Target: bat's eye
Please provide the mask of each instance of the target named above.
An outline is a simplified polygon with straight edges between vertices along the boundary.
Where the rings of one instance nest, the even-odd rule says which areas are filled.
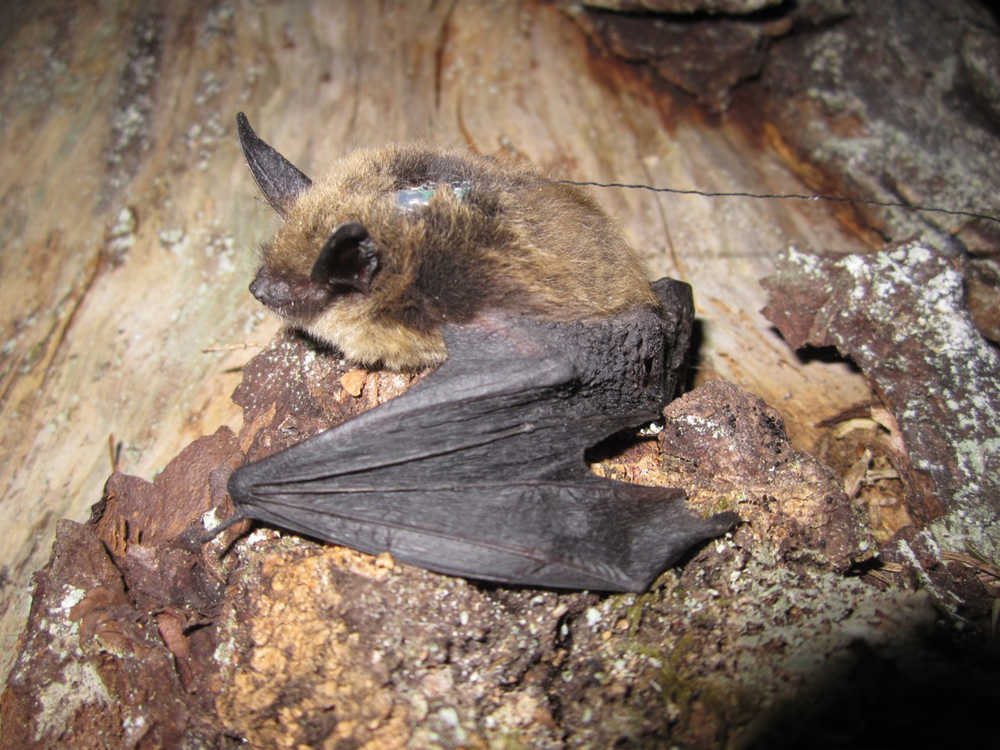
[[[374,242],[363,225],[352,222],[339,226],[331,235],[324,245],[311,271],[310,278],[313,282],[334,287],[347,287],[365,293],[369,291],[371,282],[379,268],[379,254]]]

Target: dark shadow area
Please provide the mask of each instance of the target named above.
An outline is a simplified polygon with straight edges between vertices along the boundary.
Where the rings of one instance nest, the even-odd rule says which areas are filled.
[[[978,4],[982,6],[992,17],[995,25],[1000,26],[1000,8],[998,8],[994,0],[977,0]]]
[[[638,434],[636,429],[628,429],[613,434],[585,450],[584,459],[587,463],[595,463],[609,460],[615,458],[622,458],[624,453],[635,446],[647,440],[655,441],[654,437],[645,437]]]
[[[861,639],[853,644],[845,660],[795,700],[782,705],[747,747],[762,750],[777,748],[851,748],[855,750],[893,748],[991,747],[997,743],[996,711],[1000,703],[1000,652],[996,641],[981,635],[963,635],[940,625],[922,633],[916,633],[907,644],[891,644],[877,649]]]
[[[861,368],[849,357],[843,356],[835,346],[820,346],[805,345],[795,350],[795,355],[798,361],[804,365],[814,362],[829,364],[844,363],[853,373],[862,373]],[[784,337],[776,326],[771,326],[770,330],[784,341]]]
[[[814,362],[829,364],[843,363],[854,373],[862,373],[861,368],[849,357],[844,357],[835,346],[817,347],[807,345],[796,350],[795,353],[797,360],[804,365]]]
[[[307,331],[293,326],[286,326],[285,330],[290,331],[295,338],[306,343],[307,346],[315,351],[319,354],[336,359],[342,359],[344,355],[339,350],[323,340],[317,338]]]
[[[680,25],[691,25],[708,22],[732,21],[761,24],[772,22],[784,18],[797,9],[799,5],[798,0],[783,0],[776,4],[763,7],[746,13],[739,13],[699,10],[690,10],[683,12],[654,9],[621,10],[612,8],[587,7],[586,12],[595,16],[622,17],[655,20]]]
[[[675,397],[693,390],[696,376],[703,363],[702,350],[705,335],[703,319],[696,317],[693,322],[689,348],[685,364],[687,369],[684,377],[680,385],[679,391]]]

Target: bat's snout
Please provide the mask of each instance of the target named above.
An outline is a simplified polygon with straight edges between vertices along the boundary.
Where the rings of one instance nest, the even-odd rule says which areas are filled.
[[[273,271],[270,267],[264,266],[260,270],[249,288],[252,295],[264,305],[281,315],[292,318],[304,319],[320,313],[331,301],[331,295],[328,289],[305,278],[299,278],[292,275]]]
[[[280,309],[290,304],[293,299],[292,286],[287,280],[270,274],[267,269],[263,267],[250,285],[249,290],[258,301],[271,308]]]

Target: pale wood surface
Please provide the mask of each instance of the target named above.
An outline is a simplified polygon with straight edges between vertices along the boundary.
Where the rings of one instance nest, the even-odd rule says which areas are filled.
[[[155,15],[143,3],[106,1],[83,4],[50,3],[0,10],[0,132],[5,168],[0,174],[1,419],[0,464],[3,593],[2,664],[5,674],[28,606],[30,576],[47,558],[57,518],[86,519],[110,470],[108,436],[122,442],[121,469],[149,479],[192,438],[241,419],[228,398],[254,348],[205,353],[205,347],[264,343],[277,329],[245,291],[256,262],[256,247],[276,225],[268,205],[257,198],[234,137],[233,115],[245,109],[259,133],[311,175],[350,147],[414,139],[527,160],[555,176],[711,189],[805,190],[779,152],[750,140],[736,122],[711,124],[592,52],[579,28],[557,7],[532,3],[226,3],[180,2]],[[799,361],[758,313],[765,299],[757,280],[772,271],[774,253],[787,244],[848,252],[864,244],[839,229],[826,207],[603,190],[595,195],[621,221],[652,276],[671,275],[693,283],[704,333],[701,367],[761,395],[783,413],[796,443],[809,448],[817,420],[869,396],[864,381],[842,365]],[[125,209],[135,217],[134,232],[115,230]],[[125,251],[111,241],[117,232],[133,242]]]

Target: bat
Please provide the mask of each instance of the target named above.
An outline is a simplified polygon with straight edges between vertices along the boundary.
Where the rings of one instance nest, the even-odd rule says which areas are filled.
[[[249,288],[255,297],[283,318],[362,365],[405,369],[436,367],[405,393],[340,425],[233,472],[228,487],[238,515],[376,555],[387,550],[397,560],[446,574],[505,584],[610,591],[645,591],[658,575],[698,544],[730,529],[740,519],[731,511],[700,519],[687,509],[683,489],[641,486],[597,477],[585,465],[584,450],[613,434],[657,419],[683,378],[694,313],[690,286],[668,278],[649,284],[635,256],[611,220],[578,188],[548,180],[528,168],[508,167],[486,158],[403,146],[353,152],[316,183],[256,135],[242,112],[236,126],[248,166],[265,199],[284,220],[276,236],[263,247],[263,264]]]

